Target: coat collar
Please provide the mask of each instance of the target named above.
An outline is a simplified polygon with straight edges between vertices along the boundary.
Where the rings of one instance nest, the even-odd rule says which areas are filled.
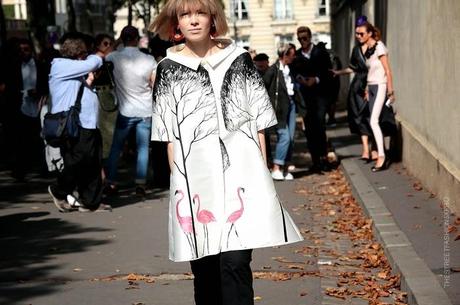
[[[223,48],[216,53],[206,57],[202,58],[187,56],[177,53],[184,48],[184,44],[177,45],[167,49],[167,58],[192,69],[196,71],[200,65],[206,63],[214,69],[222,62],[231,54],[237,49],[236,44],[232,40],[228,39],[216,39],[219,45]]]

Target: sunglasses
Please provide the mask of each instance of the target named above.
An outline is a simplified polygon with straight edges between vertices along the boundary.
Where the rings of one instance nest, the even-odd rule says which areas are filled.
[[[365,34],[365,32],[355,32],[355,35],[361,37],[363,37]]]
[[[108,41],[104,41],[102,44],[104,45],[102,46],[108,47],[106,46],[112,45],[112,43]]]
[[[298,37],[298,41],[309,41],[311,38],[307,36],[301,36],[303,37]]]

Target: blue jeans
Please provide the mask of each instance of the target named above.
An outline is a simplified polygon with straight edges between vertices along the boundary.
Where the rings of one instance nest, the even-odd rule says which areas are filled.
[[[294,137],[296,121],[296,110],[295,103],[291,100],[289,108],[288,116],[285,127],[277,129],[278,140],[276,144],[275,151],[275,157],[272,163],[282,166],[286,164],[286,161],[290,161],[292,154],[292,150],[294,142]]]
[[[107,164],[107,179],[109,183],[113,183],[116,179],[118,160],[120,155],[126,138],[132,128],[136,127],[137,162],[136,171],[136,184],[145,184],[147,176],[149,156],[149,147],[152,121],[150,117],[143,118],[139,117],[128,117],[124,116],[119,113],[117,117],[116,124],[114,132],[112,145]]]

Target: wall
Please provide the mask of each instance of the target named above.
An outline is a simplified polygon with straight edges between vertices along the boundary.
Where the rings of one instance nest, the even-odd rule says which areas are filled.
[[[355,1],[351,4],[341,5],[333,14],[333,36],[334,48],[343,58],[354,41],[354,28],[343,28],[350,22],[354,22],[357,15],[366,14],[371,22],[381,23],[385,29],[385,42],[389,50],[389,58],[393,73],[397,101],[395,107],[398,113],[397,118],[401,127],[401,138],[402,160],[407,169],[423,183],[425,187],[434,193],[441,199],[446,199],[453,211],[460,213],[460,103],[458,99],[460,92],[460,12],[460,0],[442,0],[424,1],[422,6],[419,0],[390,1],[382,0]]]
[[[387,42],[390,53],[390,60],[393,70],[398,112],[403,130],[403,159],[410,171],[420,178],[425,184],[441,197],[449,197],[454,210],[460,211],[460,186],[460,104],[458,98],[460,94],[460,25],[460,0],[447,0],[425,1],[422,6],[418,0],[405,0],[403,1],[388,1]]]

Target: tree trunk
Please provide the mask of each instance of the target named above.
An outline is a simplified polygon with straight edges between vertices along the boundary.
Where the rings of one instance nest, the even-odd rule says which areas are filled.
[[[133,10],[132,5],[132,0],[128,0],[128,25],[132,25]]]
[[[92,18],[92,5],[90,1],[91,0],[85,0],[85,14],[84,12],[85,18],[85,23],[87,27],[87,32],[93,35],[94,35],[94,26]]]
[[[73,0],[67,0],[67,6],[68,18],[67,31],[70,32],[76,32],[76,19],[75,10],[73,2]]]
[[[40,49],[40,46],[45,43],[47,32],[47,26],[55,25],[55,8],[53,0],[27,0],[27,17],[29,26],[30,34],[31,39],[36,49]]]
[[[0,55],[2,55],[6,45],[6,22],[2,4],[2,0],[0,0]]]

